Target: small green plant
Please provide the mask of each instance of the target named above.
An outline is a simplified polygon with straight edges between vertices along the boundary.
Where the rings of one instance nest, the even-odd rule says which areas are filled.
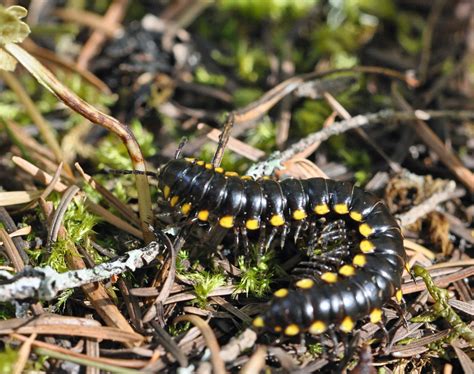
[[[237,287],[237,290],[260,297],[264,295],[269,291],[271,282],[275,274],[274,267],[269,265],[274,256],[272,251],[263,255],[259,255],[255,249],[250,259],[244,256],[240,256],[238,259],[238,265],[243,274]]]
[[[307,349],[309,354],[316,357],[321,356],[324,351],[323,347],[321,343],[312,343],[307,345]]]
[[[205,307],[207,303],[207,299],[209,294],[215,289],[225,284],[225,278],[223,274],[219,273],[214,273],[214,274],[204,270],[200,270],[198,271],[190,272],[182,276],[193,282],[194,286],[194,290],[197,298],[196,303],[201,307]]]

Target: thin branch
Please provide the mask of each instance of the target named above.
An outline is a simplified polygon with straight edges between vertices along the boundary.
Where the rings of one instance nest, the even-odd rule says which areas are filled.
[[[128,271],[133,271],[150,263],[156,258],[162,248],[161,244],[155,241],[147,245],[146,247],[130,251],[125,255],[120,257],[115,260],[98,265],[91,269],[84,269],[58,273],[50,267],[38,268],[27,268],[23,271],[18,273],[14,276],[5,271],[0,271],[0,277],[5,279],[0,282],[0,301],[3,302],[33,298],[33,299],[50,300],[56,297],[58,293],[66,289],[75,288],[87,284],[107,279],[114,275],[118,275]]]
[[[281,168],[281,163],[290,159],[300,152],[302,149],[306,149],[314,143],[324,141],[332,136],[340,134],[352,129],[357,128],[371,124],[384,123],[392,121],[426,120],[440,118],[448,118],[460,120],[470,120],[474,119],[474,111],[464,111],[442,110],[424,111],[420,110],[408,111],[395,111],[390,109],[386,109],[378,112],[355,116],[349,119],[338,122],[334,122],[331,126],[326,127],[319,131],[311,134],[290,146],[286,151],[272,153],[267,160],[256,164],[250,168],[247,174],[256,177],[271,174],[275,168]]]

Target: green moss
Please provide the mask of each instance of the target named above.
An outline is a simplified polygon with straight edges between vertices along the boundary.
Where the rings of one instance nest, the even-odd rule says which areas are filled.
[[[201,66],[198,66],[195,72],[195,79],[197,83],[212,85],[220,87],[224,86],[226,82],[226,78],[224,75],[220,74],[213,74],[208,72],[205,67]]]
[[[299,17],[304,16],[307,12],[319,2],[319,0],[301,0],[297,1],[291,0],[267,0],[263,1],[245,0],[220,0],[218,6],[224,10],[235,10],[240,12],[246,16],[254,18],[256,20],[261,20],[269,17],[276,21],[288,18]]]
[[[250,294],[261,297],[270,291],[270,285],[275,275],[275,267],[272,262],[274,256],[274,252],[269,252],[264,255],[260,255],[256,249],[251,250],[251,256],[240,256],[238,259],[238,267],[242,272],[242,276],[236,290],[245,292],[247,295]]]
[[[0,374],[8,374],[12,373],[15,365],[19,357],[19,355],[18,351],[12,348],[8,345],[6,345],[4,349],[0,354]]]
[[[99,168],[103,168],[107,167],[115,169],[125,170],[129,170],[132,168],[132,164],[126,148],[122,141],[118,137],[113,134],[110,134],[101,141],[94,156],[99,164]],[[130,127],[138,142],[141,150],[145,158],[153,156],[156,152],[153,134],[145,129],[138,120],[134,120]]]
[[[183,277],[193,282],[194,286],[193,285],[196,296],[196,303],[201,307],[205,307],[207,304],[207,299],[209,294],[215,289],[225,284],[225,278],[223,274],[219,273],[213,273],[203,270],[199,270],[197,271],[189,271],[181,275]]]
[[[312,355],[313,356],[318,357],[322,355],[324,351],[323,346],[320,344],[322,343],[313,343],[307,345],[308,353]]]

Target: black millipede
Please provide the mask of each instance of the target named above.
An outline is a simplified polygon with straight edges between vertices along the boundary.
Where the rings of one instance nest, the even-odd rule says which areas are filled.
[[[284,288],[276,291],[267,311],[253,321],[254,327],[292,336],[305,332],[320,334],[333,327],[343,332],[352,332],[357,320],[367,317],[375,324],[382,320],[382,306],[394,296],[401,301],[401,278],[406,259],[400,227],[390,213],[384,203],[373,195],[349,183],[319,178],[313,178],[304,180],[290,179],[278,181],[265,177],[256,180],[248,176],[240,176],[234,172],[225,172],[223,168],[192,159],[174,159],[162,166],[157,174],[158,182],[164,198],[174,210],[190,221],[198,221],[230,230],[250,241],[257,237],[250,232],[261,232],[270,240],[292,240],[303,248],[312,238],[315,222],[329,216],[343,218],[357,229],[358,240],[353,243],[350,261],[332,271],[321,272],[319,282],[309,278],[297,280],[294,291]]]

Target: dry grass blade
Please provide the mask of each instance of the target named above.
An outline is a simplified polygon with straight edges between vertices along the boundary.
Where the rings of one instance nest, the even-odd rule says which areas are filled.
[[[248,315],[242,312],[242,311],[235,307],[226,300],[223,298],[219,296],[212,296],[211,300],[225,309],[230,313],[232,314],[247,324],[251,324],[252,320]]]
[[[122,31],[122,27],[119,23],[111,22],[104,22],[103,17],[93,13],[85,11],[75,8],[56,8],[53,13],[55,15],[65,21],[67,21],[80,24],[101,32],[110,38],[117,36]]]
[[[37,335],[38,334],[34,333],[24,342],[18,352],[18,357],[14,367],[13,370],[12,374],[20,374],[22,373],[24,369],[31,351],[31,347],[34,340],[36,339]]]
[[[42,192],[40,191],[10,191],[8,192],[0,192],[0,206],[9,206],[28,203],[35,200],[41,196]]]
[[[242,374],[247,374],[258,373],[262,371],[265,367],[267,348],[264,346],[259,346],[254,353],[242,368],[240,372]]]
[[[324,171],[320,169],[317,165],[310,161],[306,159],[298,158],[291,158],[293,159],[284,162],[283,164],[285,167],[284,173],[290,175],[295,178],[301,178],[303,179],[316,177],[323,178],[329,178]],[[277,173],[277,175],[281,174],[282,172]]]
[[[474,265],[466,269],[462,270],[455,268],[453,273],[446,276],[442,276],[434,278],[433,280],[436,286],[439,287],[444,288],[448,286],[452,283],[459,280],[466,279],[474,275]],[[402,290],[403,294],[408,294],[412,293],[419,292],[426,289],[425,282],[419,281],[416,283],[412,282],[406,283],[402,285]]]
[[[88,103],[83,100],[65,86],[47,69],[42,65],[32,56],[22,48],[16,44],[8,43],[2,47],[12,55],[44,86],[54,94],[69,107],[93,123],[97,124],[111,131],[117,135],[125,145],[135,169],[141,171],[145,172],[146,168],[143,156],[140,147],[133,134],[128,127],[116,119],[101,112]],[[139,207],[142,231],[147,242],[154,240],[149,228],[153,221],[153,214],[151,206],[151,202],[149,184],[146,175],[135,175],[139,203]]]
[[[472,316],[474,316],[474,301],[472,300],[468,302],[466,302],[459,300],[454,299],[450,299],[448,302],[452,307]]]
[[[403,242],[405,249],[413,250],[414,252],[423,254],[426,257],[431,260],[435,260],[436,254],[431,251],[425,247],[410,240],[405,239]]]
[[[470,357],[460,348],[458,346],[456,341],[455,341],[451,343],[451,344],[457,356],[465,374],[470,374],[474,373],[474,363]]]
[[[25,226],[27,227],[23,227],[15,231],[8,234],[10,238],[12,238],[16,237],[30,234],[31,230],[31,226]],[[0,245],[3,245],[3,241],[0,241]]]
[[[133,332],[125,331],[119,328],[103,326],[82,326],[66,324],[45,324],[47,325],[36,324],[33,326],[24,325],[15,329],[7,328],[2,328],[0,323],[0,335],[6,335],[14,333],[25,334],[31,334],[35,333],[39,335],[56,336],[78,336],[103,340],[107,340],[125,343],[129,345],[143,342],[143,336]]]
[[[106,94],[111,94],[109,87],[101,80],[96,76],[89,71],[90,70],[81,69],[79,65],[63,57],[58,55],[50,50],[43,48],[34,43],[31,39],[26,39],[22,45],[25,49],[36,57],[41,60],[46,61],[59,67],[70,71],[78,74],[86,81],[90,84],[95,87],[102,92]]]
[[[12,239],[4,228],[0,228],[0,238],[3,242],[3,245],[9,259],[12,263],[16,271],[21,271],[24,267],[24,263]]]
[[[44,118],[35,104],[13,74],[5,71],[0,70],[0,76],[15,93],[20,101],[24,106],[27,112],[37,127],[44,141],[52,151],[54,153],[57,163],[60,163],[63,159],[62,151],[54,133],[51,127]],[[66,171],[72,176],[72,173],[70,168],[66,167]]]
[[[51,184],[54,179],[53,177],[28,161],[22,158],[17,156],[13,156],[12,159],[13,163],[26,172],[34,177],[36,180],[45,185]],[[57,182],[54,186],[54,190],[58,192],[63,192],[69,187],[61,182]]]
[[[391,353],[394,357],[410,357],[417,354],[420,354],[429,350],[428,345],[442,339],[450,334],[451,330],[443,330],[445,331],[438,332],[428,336],[418,339],[412,343],[405,346],[393,346]]]
[[[213,367],[213,372],[216,374],[224,374],[226,373],[224,361],[222,359],[220,355],[220,348],[214,333],[208,324],[204,320],[197,316],[189,315],[184,315],[176,318],[174,321],[175,324],[180,322],[187,321],[191,322],[194,325],[200,330],[211,353],[211,360]]]
[[[233,137],[229,137],[227,149],[247,158],[252,161],[257,161],[265,157],[265,152],[258,149]],[[202,123],[198,125],[198,129],[205,129],[210,131],[206,134],[207,138],[217,143],[222,135],[221,131],[217,129],[212,129],[208,126]]]
[[[99,216],[105,221],[118,228],[140,239],[143,239],[143,233],[139,230],[131,225],[127,222],[121,219],[106,209],[99,205],[94,203],[87,199],[85,203],[87,208],[90,212]]]
[[[126,368],[141,368],[146,365],[147,361],[141,360],[119,359],[113,359],[97,357],[97,358],[88,356],[80,353],[74,352],[73,350],[60,347],[53,344],[49,344],[44,342],[36,340],[32,342],[32,346],[47,349],[56,352],[61,353],[77,358],[106,365],[114,365]],[[27,338],[17,333],[13,333],[9,335],[13,339],[26,342]]]
[[[92,177],[84,172],[84,171],[77,162],[74,166],[79,172],[84,180],[95,190],[100,193],[109,204],[115,208],[125,217],[138,227],[140,222],[134,211],[127,205],[122,202]]]
[[[438,155],[440,159],[453,173],[468,189],[472,194],[474,191],[474,175],[470,170],[466,168],[455,154],[448,149],[430,127],[422,119],[417,119],[411,123],[417,134],[430,149]],[[392,89],[393,95],[399,107],[408,112],[413,112],[413,108],[411,106],[400,93],[394,84]]]
[[[77,61],[78,65],[81,69],[87,69],[88,64],[94,55],[96,55],[103,43],[105,42],[106,38],[105,34],[99,30],[95,30],[87,41],[84,45],[81,51]],[[119,24],[125,15],[128,3],[128,0],[114,0],[111,4],[107,10],[103,18],[103,23],[108,24]]]
[[[190,365],[188,359],[184,353],[181,349],[167,332],[157,321],[152,321],[151,324],[155,330],[157,334],[159,339],[159,343],[169,352],[170,352],[182,368],[186,368]]]
[[[226,345],[221,348],[220,354],[222,358],[225,362],[231,362],[237,358],[241,353],[254,346],[257,339],[257,335],[255,331],[247,327],[241,334],[237,336],[232,338]]]
[[[61,228],[63,218],[66,212],[69,205],[76,194],[80,191],[79,187],[73,185],[66,190],[61,198],[60,202],[54,213],[54,215],[51,220],[51,224],[48,231],[48,235],[47,242],[49,246],[52,243],[57,241],[58,235]]]
[[[393,172],[398,173],[401,171],[401,167],[397,163],[393,162],[383,149],[376,144],[367,134],[364,129],[360,128],[355,128],[354,131],[365,141],[385,160],[392,170]],[[351,114],[328,92],[324,92],[324,97],[333,110],[339,114],[343,119],[347,120],[352,118]]]
[[[167,236],[160,233],[157,233],[161,242],[165,244],[167,252],[167,262],[160,271],[159,276],[160,278],[166,277],[164,283],[160,292],[154,301],[153,304],[146,313],[143,318],[143,322],[148,322],[152,320],[156,315],[156,305],[162,304],[168,297],[171,291],[173,285],[175,281],[176,271],[176,265],[177,253],[175,247]],[[154,284],[157,284],[156,280]]]

